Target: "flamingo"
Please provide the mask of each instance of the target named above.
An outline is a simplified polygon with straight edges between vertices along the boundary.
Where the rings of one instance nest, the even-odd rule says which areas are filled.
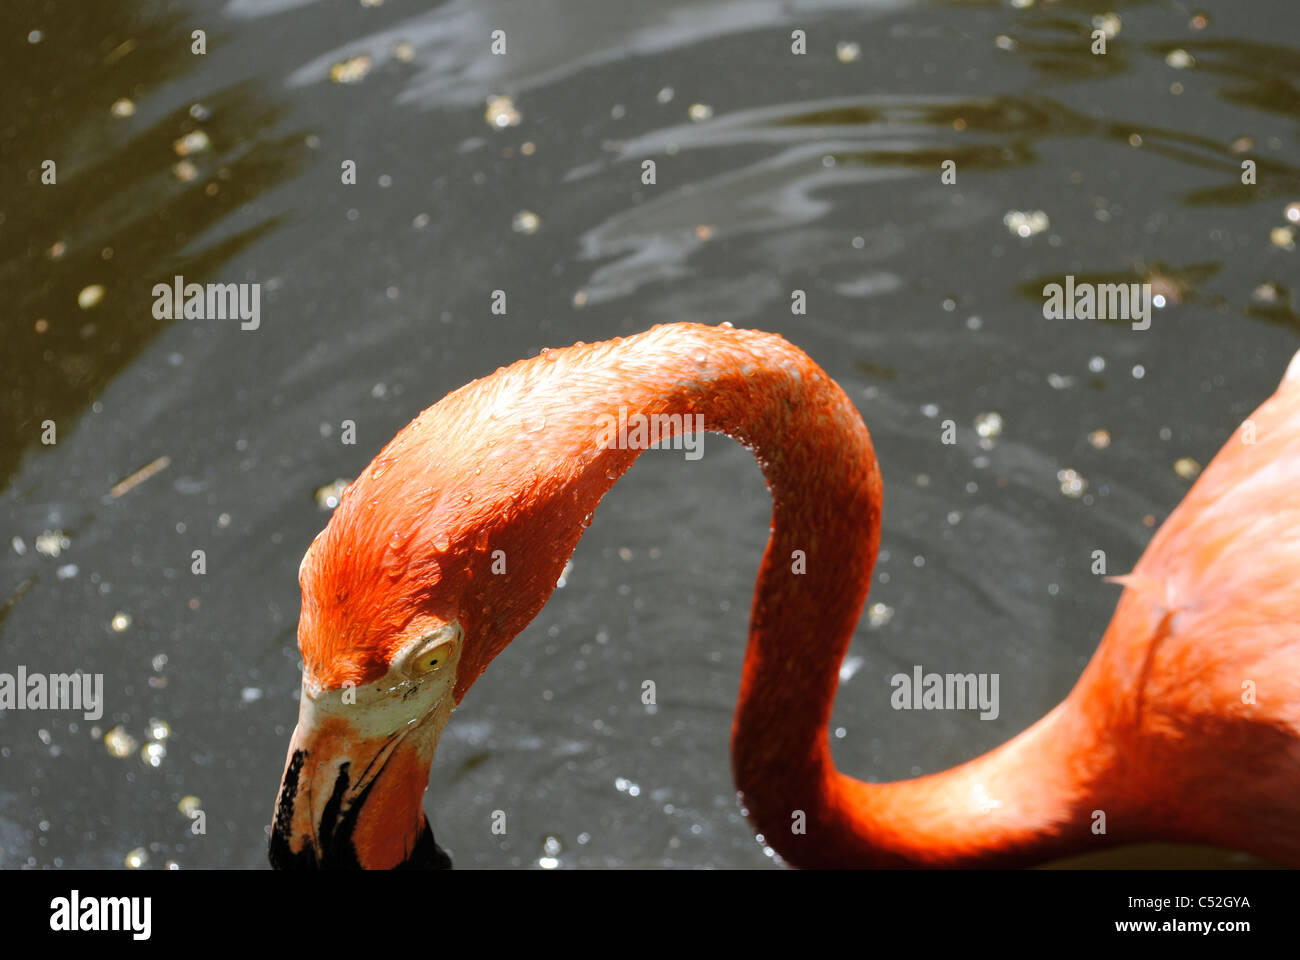
[[[784,861],[798,867],[1021,867],[1106,845],[1154,840],[1214,845],[1300,866],[1300,393],[1300,353],[1279,387],[1227,441],[1127,575],[1113,620],[1072,692],[1042,719],[1004,744],[953,769],[898,782],[868,784],[835,769],[827,731],[840,667],[866,598],[880,536],[882,481],[867,429],[849,397],[807,355],[776,334],[675,322],[626,338],[541,352],[452,392],[405,427],[347,489],[327,526],[310,545],[300,567],[302,694],[271,829],[270,858],[276,867],[448,867],[421,807],[440,733],[471,685],[545,604],[600,499],[641,452],[610,435],[618,415],[702,416],[705,430],[731,435],[754,452],[774,500],[772,530],[757,578],[731,744],[734,783],[751,824]],[[795,573],[794,551],[804,551],[806,572]]]

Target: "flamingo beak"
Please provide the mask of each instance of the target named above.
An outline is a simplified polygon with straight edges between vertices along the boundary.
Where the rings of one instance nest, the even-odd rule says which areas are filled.
[[[366,707],[327,702],[324,695],[314,695],[304,686],[298,723],[290,744],[276,806],[269,851],[271,865],[277,869],[448,869],[452,861],[436,842],[421,806],[437,740],[451,710],[438,707],[419,720],[409,721],[394,730]]]

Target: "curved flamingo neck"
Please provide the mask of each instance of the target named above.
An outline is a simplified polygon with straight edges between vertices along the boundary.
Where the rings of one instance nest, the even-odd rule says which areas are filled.
[[[773,501],[772,531],[755,584],[749,635],[732,735],[733,774],[742,803],[763,840],[788,861],[800,866],[1027,864],[1095,842],[1082,807],[1090,797],[1069,762],[1066,742],[1091,740],[1090,730],[1063,706],[1021,736],[973,762],[939,774],[891,784],[867,784],[835,770],[828,730],[841,665],[867,596],[879,543],[883,485],[869,434],[851,400],[807,356],[778,337],[750,332],[700,330],[713,341],[704,364],[686,352],[660,355],[656,383],[690,384],[702,379],[710,386],[705,428],[733,436],[749,447],[762,467]],[[661,387],[645,407],[659,410],[666,397]]]
[[[866,784],[835,771],[828,732],[839,671],[866,598],[879,543],[883,486],[868,430],[849,398],[810,358],[777,335],[680,324],[623,341],[618,347],[619,403],[625,416],[702,415],[705,430],[730,435],[751,449],[763,470],[773,501],[772,532],[758,574],[732,739],[733,774],[743,805],[759,833],[785,860],[801,866],[1028,863],[1095,842],[1079,803],[1088,799],[1064,757],[1062,734],[1090,737],[1060,708],[1022,736],[969,764],[933,776],[883,785]],[[609,390],[581,415],[612,415]],[[610,486],[620,471],[597,472],[596,462],[588,469]]]
[[[705,431],[727,433],[753,450],[774,499],[772,533],[759,571],[732,738],[733,775],[749,817],[763,837],[786,861],[802,866],[1023,864],[1097,841],[1087,832],[1091,789],[1070,759],[1103,748],[1068,702],[1025,733],[982,757],[944,773],[891,784],[865,784],[835,771],[827,730],[841,665],[867,594],[880,537],[881,479],[868,432],[849,398],[811,359],[777,335],[726,328],[674,323],[625,339],[544,352],[453,392],[402,431],[349,490],[326,531],[304,559],[303,652],[318,674],[367,676],[383,666],[384,645],[420,626],[415,611],[460,618],[467,638],[455,691],[456,700],[543,606],[600,499],[641,452],[610,427],[654,417],[672,433],[693,428],[699,415]],[[362,629],[349,612],[362,606],[369,611]],[[508,573],[494,565],[509,557]]]

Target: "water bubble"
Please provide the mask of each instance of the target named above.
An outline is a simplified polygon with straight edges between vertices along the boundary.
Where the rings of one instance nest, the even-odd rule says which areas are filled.
[[[1122,23],[1118,14],[1111,12],[1097,15],[1092,18],[1092,24],[1095,29],[1101,30],[1107,39],[1112,39],[1120,33],[1122,28]]]
[[[155,768],[159,766],[166,755],[166,749],[162,743],[154,742],[148,742],[141,750],[141,759],[148,765]]]
[[[1281,292],[1277,285],[1272,283],[1264,283],[1255,288],[1252,292],[1251,297],[1252,301],[1259,304],[1268,305],[1274,305],[1280,300]]]
[[[84,310],[90,309],[98,305],[103,299],[105,293],[105,289],[104,285],[94,284],[84,287],[78,294],[77,301],[80,308]]]
[[[512,99],[508,96],[493,96],[488,100],[485,118],[488,124],[494,128],[499,129],[516,126],[520,123],[522,118]]]
[[[110,755],[120,759],[128,756],[135,752],[138,742],[119,724],[111,729],[104,737],[104,742]]]
[[[868,626],[873,629],[882,627],[890,622],[894,616],[895,610],[891,607],[884,603],[878,602],[869,605],[867,615]]]
[[[173,149],[177,156],[184,158],[196,153],[204,152],[210,148],[211,144],[210,139],[204,131],[196,130],[189,133],[173,142]]]
[[[1067,468],[1058,471],[1057,476],[1061,491],[1065,496],[1076,499],[1082,496],[1087,487],[1087,481],[1074,469]]]
[[[1012,210],[1004,215],[1003,221],[1010,231],[1018,236],[1025,238],[1041,233],[1050,226],[1050,221],[1046,213],[1040,210],[1028,211]]]
[[[360,55],[332,65],[329,72],[329,79],[333,82],[339,84],[357,84],[370,72],[372,64],[371,57],[364,55]]]
[[[976,432],[980,437],[992,439],[997,437],[1002,433],[1003,425],[1003,420],[1000,414],[996,412],[986,412],[978,415],[975,419],[974,424]]]
[[[563,850],[563,846],[559,838],[553,835],[548,835],[544,838],[542,854],[538,861],[538,865],[543,869],[556,869],[560,864],[559,857]]]

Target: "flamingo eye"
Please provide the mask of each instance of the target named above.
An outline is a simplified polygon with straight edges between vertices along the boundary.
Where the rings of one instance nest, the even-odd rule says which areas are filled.
[[[407,671],[416,676],[424,675],[447,663],[455,654],[461,635],[459,624],[452,623],[440,628],[421,642],[408,661]]]

